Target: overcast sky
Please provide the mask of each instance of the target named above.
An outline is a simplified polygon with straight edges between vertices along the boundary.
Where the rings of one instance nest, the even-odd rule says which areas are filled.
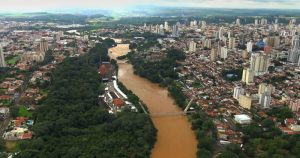
[[[145,5],[170,6],[176,6],[199,7],[222,8],[267,8],[290,9],[300,9],[300,0],[1,0],[0,6],[0,10],[29,11],[27,10],[42,11],[45,9],[50,9],[73,8],[86,8],[117,9],[135,6],[136,5]]]

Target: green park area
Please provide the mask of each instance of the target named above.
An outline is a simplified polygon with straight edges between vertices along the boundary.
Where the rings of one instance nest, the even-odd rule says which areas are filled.
[[[32,117],[32,113],[28,111],[26,107],[24,106],[20,106],[18,114],[20,117],[27,117],[31,118]]]
[[[19,141],[6,141],[5,143],[6,151],[9,152],[13,152],[18,151],[18,144],[17,146],[18,142]]]
[[[17,56],[13,56],[9,58],[6,60],[7,64],[12,65],[17,65],[15,64],[19,61],[20,57],[18,54]]]

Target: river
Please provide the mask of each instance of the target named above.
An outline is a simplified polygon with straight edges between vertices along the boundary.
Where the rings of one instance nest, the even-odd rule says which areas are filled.
[[[172,116],[150,116],[157,130],[157,141],[152,149],[151,158],[196,158],[197,146],[197,141],[194,133],[188,120],[186,116],[180,115],[176,115]],[[183,111],[175,105],[173,99],[168,96],[168,91],[162,88],[158,85],[154,84],[147,80],[134,74],[132,65],[127,63],[121,63],[120,61],[118,75],[119,79],[127,88],[131,90],[145,103],[148,108],[149,112],[153,114],[158,113],[179,113]],[[113,50],[110,54],[114,54]]]

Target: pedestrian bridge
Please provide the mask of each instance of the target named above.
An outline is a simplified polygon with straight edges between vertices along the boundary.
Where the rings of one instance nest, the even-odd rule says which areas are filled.
[[[186,115],[188,114],[195,113],[195,111],[188,111],[190,107],[192,102],[193,102],[194,98],[194,96],[189,102],[187,106],[185,107],[184,111],[180,112],[170,112],[154,113],[149,113],[151,114],[146,113],[152,117],[160,117],[175,116]]]
[[[195,113],[195,111],[191,111],[183,112],[185,111],[181,112],[174,112],[160,113],[150,113],[149,116],[154,117],[161,117],[176,116],[185,115]]]

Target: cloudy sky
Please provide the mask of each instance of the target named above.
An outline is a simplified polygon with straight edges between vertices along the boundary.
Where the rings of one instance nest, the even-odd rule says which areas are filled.
[[[290,9],[300,9],[300,0],[1,0],[0,10],[29,11],[27,10],[41,11],[45,9],[72,8],[86,8],[117,9],[135,6],[138,5],[145,5],[170,6],[176,6],[199,7],[222,8],[267,8]]]

